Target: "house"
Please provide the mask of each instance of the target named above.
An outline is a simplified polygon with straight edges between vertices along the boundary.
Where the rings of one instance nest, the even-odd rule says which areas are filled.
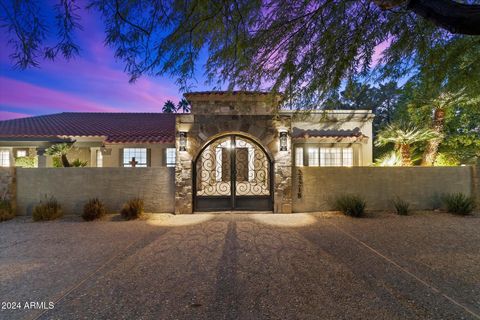
[[[277,212],[291,212],[292,172],[293,167],[368,166],[372,164],[372,121],[374,116],[370,110],[330,110],[298,114],[290,111],[276,111],[282,96],[261,92],[235,91],[231,92],[197,92],[184,95],[191,104],[191,114],[135,113],[64,113],[9,120],[0,122],[0,166],[22,166],[51,167],[55,165],[54,159],[45,154],[45,149],[52,145],[65,142],[74,146],[67,156],[70,161],[76,159],[87,162],[88,167],[175,167],[175,213],[215,210],[273,210]]]
[[[63,143],[73,143],[74,147],[67,156],[70,161],[76,159],[87,162],[87,166],[94,167],[130,167],[131,158],[135,157],[137,162],[136,167],[157,166],[175,166],[174,156],[175,150],[175,115],[158,113],[68,113],[62,113],[10,120],[0,122],[0,144],[1,166],[13,166],[22,164],[19,158],[30,156],[36,157],[35,166],[42,167],[54,167],[53,158],[45,155],[45,149],[54,144]]]

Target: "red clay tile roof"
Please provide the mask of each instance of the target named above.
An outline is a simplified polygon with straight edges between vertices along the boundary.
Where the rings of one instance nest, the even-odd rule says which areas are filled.
[[[175,140],[175,114],[153,113],[74,113],[67,112],[63,113],[0,121],[0,138],[33,138],[59,136],[78,136],[87,137],[106,136],[106,142],[117,143],[173,143]]]
[[[300,129],[294,126],[292,133],[292,138],[328,138],[349,137],[353,138],[355,137],[359,138],[364,136],[360,129],[356,128],[352,130],[308,130]]]

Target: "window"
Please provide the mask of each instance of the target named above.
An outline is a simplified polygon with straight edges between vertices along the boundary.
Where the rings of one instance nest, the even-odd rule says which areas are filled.
[[[342,162],[342,149],[340,148],[320,148],[320,165],[323,166],[341,166]]]
[[[16,153],[16,157],[26,157],[27,155],[27,151],[25,150],[17,150]]]
[[[343,148],[343,166],[353,166],[353,149],[351,148]]]
[[[166,148],[166,166],[169,167],[175,167],[176,161],[176,148]]]
[[[147,149],[145,148],[124,148],[123,151],[123,166],[126,167],[132,167],[131,162],[134,157],[136,162],[136,167],[147,167]]]
[[[303,149],[302,147],[298,147],[296,148],[295,149],[295,165],[298,167],[300,167],[304,165],[303,156]]]
[[[96,166],[99,167],[103,167],[103,155],[101,151],[102,150],[97,150],[96,153]]]
[[[8,150],[0,150],[0,167],[10,167],[10,151]]]
[[[319,149],[317,148],[308,148],[308,165],[311,166],[319,166]]]
[[[340,148],[320,148],[320,166],[353,166],[353,152],[352,148]]]

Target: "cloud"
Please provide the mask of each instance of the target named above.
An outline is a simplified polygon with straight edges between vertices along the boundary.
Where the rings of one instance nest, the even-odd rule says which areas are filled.
[[[0,111],[0,121],[12,119],[28,117],[32,115],[29,114],[21,113],[6,111]]]
[[[67,61],[60,55],[55,61],[43,60],[39,68],[23,70],[17,70],[10,68],[12,61],[7,57],[12,48],[7,48],[0,56],[0,63],[2,70],[0,78],[0,104],[10,112],[41,114],[65,111],[75,111],[102,112],[109,111],[146,112],[160,112],[163,105],[167,100],[178,101],[181,97],[173,79],[165,77],[142,77],[135,84],[130,84],[128,75],[123,72],[123,64],[115,60],[113,49],[104,46],[103,39],[102,25],[99,17],[92,12],[84,10],[82,16],[84,30],[78,32],[78,39],[82,49],[80,57]]]
[[[50,111],[78,111],[101,112],[113,112],[119,110],[108,105],[89,100],[75,95],[52,89],[4,77],[0,77],[0,105],[3,105],[30,110],[34,113],[47,109]]]

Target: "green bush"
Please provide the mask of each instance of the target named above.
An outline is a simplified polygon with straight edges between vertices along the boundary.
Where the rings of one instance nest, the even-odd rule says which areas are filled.
[[[334,205],[335,209],[340,211],[344,213],[345,215],[353,217],[360,217],[364,216],[365,212],[366,202],[363,198],[358,195],[348,194],[336,197],[334,201]]]
[[[15,213],[11,204],[10,200],[4,199],[0,199],[0,222],[12,219],[16,216],[16,213]]]
[[[121,211],[121,215],[124,219],[129,220],[137,219],[138,218],[143,214],[144,208],[144,203],[142,199],[138,198],[134,198],[125,203]]]
[[[40,203],[34,207],[32,216],[34,221],[42,221],[53,220],[62,217],[63,213],[60,205],[56,199],[52,196],[50,197],[45,197],[45,199],[40,201]]]
[[[399,198],[397,198],[393,200],[393,204],[398,215],[408,215],[410,211],[410,203],[406,201]]]
[[[82,217],[84,220],[88,221],[92,221],[100,218],[106,214],[106,210],[104,204],[97,198],[93,198],[88,201],[84,206]]]
[[[83,161],[77,158],[78,159],[76,159],[70,163],[71,167],[86,167],[88,163],[88,161]]]
[[[16,157],[15,160],[15,166],[17,167],[30,168],[34,168],[38,166],[38,157],[34,156],[27,156],[23,157]]]
[[[60,168],[63,167],[62,162],[60,157],[58,157],[54,156],[53,158],[52,156],[52,166],[56,168]]]
[[[446,206],[448,212],[460,215],[468,215],[474,210],[476,205],[473,197],[467,196],[461,193],[455,193],[453,194],[448,194],[443,197],[444,202]]]

